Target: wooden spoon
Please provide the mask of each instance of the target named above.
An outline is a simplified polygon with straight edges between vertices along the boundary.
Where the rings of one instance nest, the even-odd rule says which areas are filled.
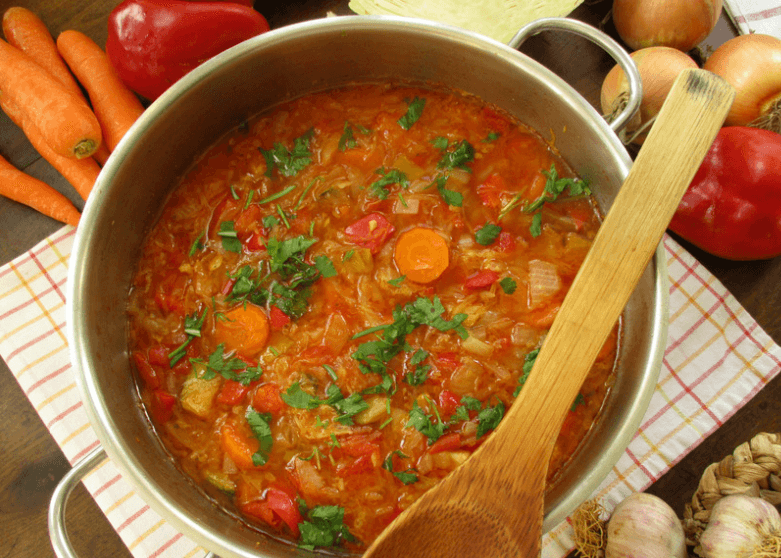
[[[735,93],[725,80],[702,70],[687,70],[678,77],[569,291],[541,349],[529,379],[497,429],[473,456],[401,514],[367,550],[363,558],[418,557],[532,557],[540,555],[546,473],[552,450],[565,417],[590,368],[654,252],[683,195],[725,119]]]

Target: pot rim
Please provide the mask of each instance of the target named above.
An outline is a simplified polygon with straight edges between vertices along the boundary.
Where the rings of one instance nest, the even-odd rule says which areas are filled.
[[[267,32],[233,47],[201,65],[178,81],[149,106],[120,142],[100,174],[82,215],[81,223],[75,236],[66,291],[67,338],[77,385],[90,423],[107,454],[144,500],[175,527],[203,546],[223,556],[247,556],[243,551],[201,525],[197,520],[166,500],[164,492],[147,477],[139,463],[114,430],[105,426],[112,423],[111,413],[96,384],[92,363],[84,334],[86,316],[79,304],[93,228],[100,219],[102,202],[126,155],[155,120],[196,86],[203,79],[227,62],[249,56],[256,50],[308,34],[317,34],[325,30],[381,29],[406,30],[443,36],[463,44],[490,51],[498,56],[512,58],[530,66],[532,71],[544,76],[552,89],[581,106],[586,117],[594,121],[605,140],[619,156],[624,179],[632,163],[624,146],[596,110],[565,82],[542,65],[503,43],[477,33],[444,24],[426,20],[393,16],[344,16],[302,22]],[[544,517],[544,532],[552,529],[593,492],[609,473],[637,431],[654,391],[667,337],[668,291],[664,249],[661,242],[654,257],[654,284],[653,331],[648,369],[656,369],[656,373],[644,373],[638,396],[627,414],[628,418],[617,431],[614,442],[599,458],[585,482],[581,482],[563,498],[559,504]]]

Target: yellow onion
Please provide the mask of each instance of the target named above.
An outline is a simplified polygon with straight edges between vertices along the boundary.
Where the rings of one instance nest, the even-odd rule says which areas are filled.
[[[633,50],[655,46],[667,46],[687,52],[707,37],[720,17],[722,6],[722,0],[613,0],[612,17],[618,33],[624,42]]]
[[[766,129],[781,133],[781,40],[768,35],[758,34],[752,34],[735,37],[726,42],[715,50],[705,63],[704,68],[726,79],[736,90],[736,97],[725,123],[731,126],[752,126]]]
[[[634,52],[630,55],[637,66],[641,77],[643,92],[640,110],[627,125],[622,133],[628,143],[642,144],[652,123],[659,111],[675,79],[682,70],[689,68],[697,68],[697,63],[683,52],[669,47],[648,47]],[[601,92],[601,104],[602,110],[609,120],[625,106],[629,93],[628,81],[621,67],[617,65],[607,74],[603,82]]]

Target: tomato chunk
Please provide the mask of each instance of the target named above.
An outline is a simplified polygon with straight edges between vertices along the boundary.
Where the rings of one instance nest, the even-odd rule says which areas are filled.
[[[268,412],[277,412],[284,408],[285,404],[280,395],[281,390],[276,384],[270,383],[259,386],[253,395],[252,400],[253,407],[259,412],[263,413]]]
[[[150,411],[154,420],[160,423],[165,423],[172,417],[174,408],[176,403],[176,397],[164,390],[160,389],[156,389],[151,394],[151,400]]]
[[[464,282],[464,287],[471,290],[484,289],[489,287],[498,280],[499,276],[497,272],[490,270],[481,270],[467,277]]]
[[[226,380],[223,384],[217,396],[217,402],[228,405],[235,405],[241,402],[250,390],[252,388],[248,385],[243,385],[239,382],[234,380]]]
[[[373,255],[378,252],[387,240],[396,230],[386,217],[378,213],[372,213],[360,219],[345,229],[345,232],[352,242],[358,245],[369,249]]]

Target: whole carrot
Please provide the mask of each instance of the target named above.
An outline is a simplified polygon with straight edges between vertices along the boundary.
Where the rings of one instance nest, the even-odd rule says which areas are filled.
[[[23,51],[76,95],[84,99],[83,93],[58,51],[54,39],[43,21],[33,12],[26,8],[17,6],[9,8],[2,16],[2,29],[8,43]]]
[[[101,143],[101,131],[99,122],[88,105],[65,87],[31,58],[20,50],[0,39],[0,90],[33,121],[53,150],[60,155],[81,158],[90,156]]]
[[[94,111],[102,128],[104,139],[110,151],[113,151],[126,132],[144,111],[143,106],[135,94],[126,87],[111,64],[106,54],[90,37],[78,31],[69,30],[61,33],[56,40],[57,48],[74,74],[87,92]]]
[[[17,169],[0,156],[0,194],[13,200],[26,205],[57,220],[74,226],[78,225],[80,214],[67,198],[49,185]]]
[[[85,201],[92,189],[100,171],[100,167],[92,157],[80,159],[62,156],[56,153],[48,146],[41,133],[30,120],[13,102],[0,92],[0,107],[18,127],[22,129],[24,133],[36,151],[56,169],[76,190]]]

